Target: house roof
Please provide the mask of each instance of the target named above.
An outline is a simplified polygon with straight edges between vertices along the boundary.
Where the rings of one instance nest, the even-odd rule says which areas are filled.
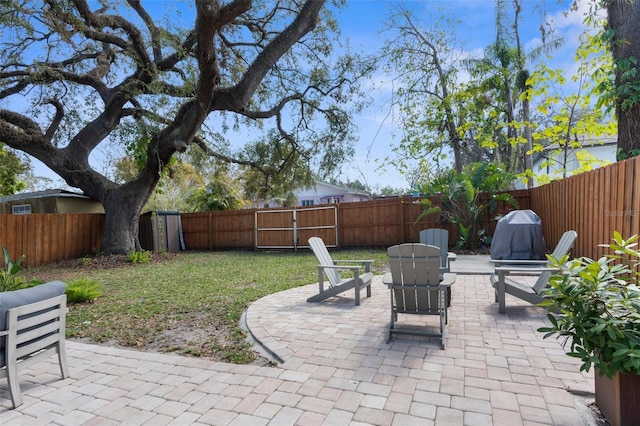
[[[315,181],[316,186],[321,185],[335,190],[341,193],[346,193],[350,194],[366,196],[370,196],[369,192],[359,190],[355,190],[351,188],[343,186],[333,184],[321,181]],[[313,188],[313,186],[310,186],[306,188]]]
[[[92,199],[92,198],[83,194],[69,191],[61,189],[50,189],[48,190],[23,193],[0,197],[0,202],[6,202],[30,199],[38,198],[59,197],[79,198],[86,199]]]
[[[591,147],[604,146],[617,145],[617,137],[604,137],[599,139],[595,138],[583,138],[581,142],[582,147],[570,148],[571,152],[572,151],[587,149]],[[552,145],[545,146],[543,151],[535,153],[533,156],[533,161],[534,163],[544,158],[547,159],[546,154],[551,151],[561,149],[561,146],[558,144],[550,144]]]
[[[583,148],[595,146],[604,146],[617,144],[617,137],[613,137],[593,138],[588,138],[584,137],[580,142]],[[543,148],[546,150],[560,149],[560,144],[552,144]],[[574,148],[577,149],[582,149],[580,148]]]

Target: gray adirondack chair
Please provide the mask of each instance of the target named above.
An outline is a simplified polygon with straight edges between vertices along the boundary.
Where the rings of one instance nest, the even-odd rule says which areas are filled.
[[[318,294],[307,299],[308,302],[318,302],[352,289],[355,291],[355,306],[360,305],[360,294],[361,290],[366,288],[367,297],[371,297],[371,284],[373,276],[371,269],[372,260],[333,260],[327,249],[325,244],[321,238],[317,237],[313,237],[309,239],[309,244],[319,263],[318,268],[318,280],[319,290]],[[340,271],[348,271],[349,275],[345,277],[340,274]],[[328,287],[325,288],[324,276],[328,282]]]
[[[491,282],[495,290],[495,300],[499,305],[499,313],[504,314],[506,311],[506,293],[533,304],[538,304],[544,300],[542,293],[544,289],[548,286],[550,277],[556,270],[549,267],[547,260],[513,260],[505,259],[501,260],[491,259],[495,266],[495,273],[491,277]],[[550,256],[559,259],[569,253],[577,237],[576,231],[570,230],[564,233]],[[517,279],[508,277],[507,275],[523,276],[530,275],[537,275],[538,277],[533,285],[522,280],[518,281]]]
[[[38,286],[9,292],[0,293],[0,378],[6,377],[12,402],[14,408],[22,404],[23,400],[18,380],[18,372],[57,353],[62,378],[70,377],[66,359],[65,331],[66,317],[66,297],[65,293],[66,285],[60,281],[53,281]]]
[[[456,260],[456,256],[454,253],[448,252],[448,230],[437,228],[431,228],[420,231],[419,236],[420,243],[427,245],[437,246],[440,250],[440,273],[446,273],[450,272],[450,262]]]
[[[442,281],[440,271],[440,248],[423,244],[413,243],[406,243],[387,248],[391,272],[383,276],[383,282],[390,289],[391,305],[391,318],[387,335],[387,343],[393,334],[405,334],[434,337],[440,337],[442,349],[445,345],[445,325],[448,321],[447,314],[447,289],[455,282],[456,274],[444,273]],[[407,328],[409,327],[397,328],[396,323],[399,314],[436,315],[440,318],[439,331],[435,332],[425,329]]]

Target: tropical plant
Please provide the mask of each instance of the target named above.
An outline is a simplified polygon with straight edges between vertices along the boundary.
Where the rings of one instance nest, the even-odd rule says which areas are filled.
[[[582,360],[581,371],[588,371],[592,366],[596,367],[600,374],[612,378],[617,372],[640,374],[640,292],[639,281],[640,253],[637,249],[638,234],[624,240],[619,232],[614,232],[613,243],[601,246],[609,248],[612,252],[597,260],[585,257],[569,261],[567,257],[560,259],[551,259],[551,266],[561,271],[551,276],[549,288],[545,292],[546,300],[540,304],[549,310],[548,316],[551,326],[538,328],[539,332],[545,333],[544,338],[555,336],[562,339],[568,355]]]
[[[23,254],[17,261],[11,260],[8,250],[4,247],[2,247],[4,257],[5,269],[0,272],[0,291],[12,291],[24,287],[26,283],[24,277],[18,275],[22,269],[21,264],[25,257]]]
[[[516,177],[512,174],[505,172],[493,163],[477,163],[466,166],[461,174],[451,170],[419,188],[423,197],[420,203],[424,208],[417,221],[428,215],[441,212],[444,220],[456,225],[458,233],[457,249],[465,248],[472,249],[480,247],[482,243],[486,241],[486,230],[479,227],[483,215],[487,212],[492,215],[496,213],[499,201],[504,201],[515,207],[519,206],[511,194],[498,192],[506,190]],[[438,199],[442,206],[434,205],[429,196]],[[485,203],[481,197],[484,192],[487,198]]]

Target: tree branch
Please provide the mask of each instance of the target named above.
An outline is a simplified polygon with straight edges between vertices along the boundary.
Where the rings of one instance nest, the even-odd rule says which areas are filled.
[[[159,30],[151,17],[147,12],[142,6],[140,0],[127,0],[127,2],[133,9],[141,18],[147,27],[151,36],[151,44],[153,52],[154,57],[154,61],[156,63],[162,59],[162,50],[160,44],[159,37]]]
[[[211,111],[222,109],[222,105],[218,103],[218,99],[230,109],[237,112],[243,111],[265,76],[281,57],[297,42],[306,34],[315,28],[318,15],[326,0],[307,0],[299,13],[291,24],[274,38],[256,57],[245,73],[243,77],[233,89],[220,93],[210,108]]]
[[[155,69],[155,65],[149,57],[145,48],[144,38],[138,29],[132,23],[117,15],[111,15],[95,14],[90,10],[89,6],[85,0],[72,0],[75,6],[81,16],[89,26],[97,27],[102,30],[107,27],[122,29],[129,37],[131,44],[126,46],[126,48],[132,47],[135,51],[141,63],[151,69]]]
[[[54,99],[50,99],[45,102],[54,106],[56,110],[56,113],[44,136],[47,142],[51,143],[55,133],[57,130],[64,116],[64,109],[62,104],[58,100]]]
[[[241,160],[237,158],[224,155],[218,152],[211,150],[207,144],[206,141],[201,138],[196,136],[193,140],[194,143],[203,150],[206,154],[223,161],[228,163],[235,164],[251,167],[267,175],[267,171],[263,168],[257,163],[252,161]]]

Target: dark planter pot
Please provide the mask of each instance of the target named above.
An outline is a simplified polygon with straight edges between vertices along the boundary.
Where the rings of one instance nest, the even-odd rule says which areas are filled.
[[[611,379],[605,376],[600,376],[599,372],[596,368],[595,373],[595,390],[596,404],[611,426],[627,426],[640,425],[640,375],[632,374],[622,374],[618,373]]]

